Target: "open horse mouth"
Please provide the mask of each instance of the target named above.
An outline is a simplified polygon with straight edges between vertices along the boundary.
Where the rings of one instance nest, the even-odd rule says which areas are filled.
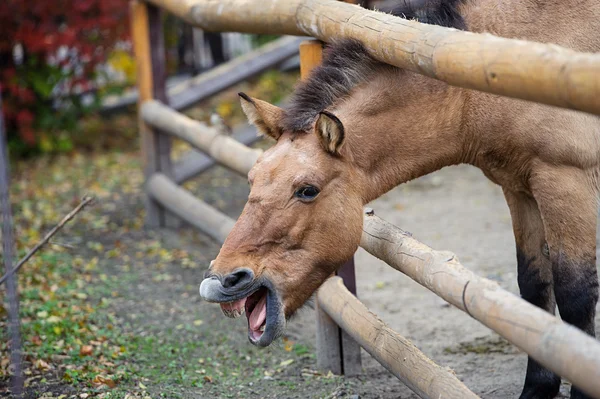
[[[247,318],[248,326],[248,337],[250,342],[256,346],[265,347],[271,344],[283,331],[285,324],[285,318],[283,314],[281,303],[278,296],[275,291],[266,284],[262,284],[248,294],[243,294],[234,300],[230,297],[209,298],[203,297],[211,302],[218,302],[224,315],[231,318],[236,318],[245,313]]]

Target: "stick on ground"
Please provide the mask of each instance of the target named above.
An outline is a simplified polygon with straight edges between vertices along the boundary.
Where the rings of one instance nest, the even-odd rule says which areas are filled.
[[[21,259],[15,267],[15,268],[8,272],[0,278],[0,285],[12,274],[19,270],[21,266],[25,263],[42,247],[68,222],[79,212],[93,201],[95,197],[85,196],[81,201],[77,207],[75,208],[58,223],[51,231],[46,234],[42,240]]]

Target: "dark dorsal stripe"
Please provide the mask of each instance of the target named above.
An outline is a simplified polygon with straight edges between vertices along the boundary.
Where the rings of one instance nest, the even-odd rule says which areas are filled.
[[[284,131],[297,132],[307,131],[311,128],[320,112],[332,106],[340,99],[350,94],[355,87],[368,81],[373,75],[382,69],[393,67],[375,60],[369,55],[365,47],[358,40],[350,39],[343,39],[334,42],[326,48],[323,63],[313,71],[308,79],[298,85],[286,107],[282,126]],[[404,3],[394,8],[394,14],[402,17],[416,19],[422,22],[455,28],[464,29],[464,22],[456,8],[462,0],[400,0]],[[417,8],[416,3],[422,3],[423,8]]]
[[[465,22],[458,10],[459,5],[466,0],[401,0],[398,5],[392,7],[389,11],[394,15],[409,19],[413,19],[424,23],[465,30],[467,29]]]

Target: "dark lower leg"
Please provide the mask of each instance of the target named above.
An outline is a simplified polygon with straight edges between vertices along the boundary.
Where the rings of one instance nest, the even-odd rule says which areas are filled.
[[[505,196],[510,209],[517,248],[518,280],[520,292],[523,299],[542,309],[554,314],[556,305],[554,300],[552,266],[549,257],[544,254],[545,239],[544,228],[538,207],[534,199],[521,193],[515,193],[505,190]],[[553,398],[558,393],[561,381],[560,377],[542,366],[529,356],[527,366],[527,370],[521,399],[542,399]]]
[[[598,300],[598,280],[597,271],[595,263],[595,256],[590,256],[591,259],[569,260],[567,255],[559,252],[557,256],[554,273],[555,284],[554,288],[557,302],[561,317],[564,321],[580,329],[590,335],[595,337],[595,314],[596,304]],[[575,387],[572,387],[571,394],[571,399],[578,399],[591,398]]]
[[[544,262],[549,263],[549,260],[543,257],[541,253],[536,256],[527,256],[523,251],[517,248],[518,274],[518,279],[521,296],[529,302],[549,312],[554,314],[555,308],[555,304],[552,287],[552,281],[547,274],[542,271],[550,269],[550,265],[543,265]],[[520,399],[533,399],[552,398],[556,396],[559,390],[561,380],[559,376],[544,367],[530,357],[528,357],[526,376],[522,393]]]
[[[594,321],[596,304],[598,300],[598,280],[596,268],[596,232],[598,204],[597,199],[598,193],[591,180],[587,171],[571,167],[544,165],[531,176],[530,183],[542,217],[551,260],[554,285],[554,293],[562,320],[595,337]],[[585,398],[589,397],[573,386],[570,398]]]

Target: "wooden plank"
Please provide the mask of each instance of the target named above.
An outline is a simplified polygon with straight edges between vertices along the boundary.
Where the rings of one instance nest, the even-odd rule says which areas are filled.
[[[322,308],[369,353],[380,363],[418,395],[422,398],[474,399],[479,397],[471,391],[448,369],[439,366],[426,356],[408,340],[392,330],[353,295],[348,291],[339,277],[332,277],[326,281],[317,293],[317,301]]]
[[[217,241],[223,243],[229,232],[233,227],[235,221],[215,208],[198,199],[192,194],[174,182],[165,175],[160,173],[156,173],[146,182],[146,189],[151,196],[164,207],[175,214],[187,223],[195,227]]]
[[[168,103],[166,88],[166,56],[164,40],[163,21],[162,11],[157,6],[148,5],[148,14],[150,50],[152,80],[153,84],[152,89],[152,98],[165,103]],[[171,158],[171,137],[158,130],[153,130],[156,142],[156,155],[158,163],[156,171],[159,171],[172,179],[173,177]],[[180,225],[180,220],[171,213],[167,212],[163,209],[159,209],[160,226],[172,228],[178,228]]]
[[[449,252],[436,251],[419,242],[400,229],[374,215],[373,210],[367,210],[364,217],[363,232],[361,246],[370,253],[408,276],[491,329],[524,351],[541,364],[568,380],[580,389],[595,397],[600,397],[600,343],[578,329],[563,322],[558,318],[527,302],[521,298],[501,288],[497,283],[478,276],[461,265],[455,255]]]
[[[453,85],[501,95],[600,114],[600,54],[582,53],[558,46],[497,37],[489,34],[477,34],[413,21],[333,0],[262,0],[259,8],[255,2],[238,0],[146,0],[164,7],[195,26],[212,31],[233,31],[249,33],[308,35],[327,42],[337,38],[353,38],[363,42],[373,57],[383,62],[447,82]]]
[[[173,168],[174,181],[180,184],[200,174],[216,164],[215,160],[199,150],[191,149],[190,151],[183,155],[180,160],[174,163]],[[261,140],[261,136],[259,136],[255,127],[251,125],[244,125],[234,131],[232,138],[241,143],[247,146],[249,146]]]
[[[222,134],[218,129],[197,121],[193,120],[155,100],[151,100],[142,105],[141,114],[144,121],[150,125],[159,129],[164,133],[169,134],[185,141],[194,147],[206,153],[221,164],[244,176],[245,177],[263,150],[250,148],[230,137]]]
[[[137,68],[137,80],[139,96],[138,109],[138,116],[142,102],[152,98],[154,90],[151,53],[148,7],[143,1],[134,0],[130,2],[131,12],[131,21],[132,39]],[[147,179],[160,168],[160,162],[157,156],[158,152],[158,138],[156,132],[139,117],[138,124],[141,142],[141,155],[145,179]],[[145,224],[150,227],[159,227],[162,223],[162,211],[159,206],[150,196],[146,194],[144,200],[146,213],[145,220]]]
[[[362,373],[361,351],[360,347],[346,331],[341,330],[340,333],[342,352],[342,360],[343,374],[347,376],[355,376]],[[356,296],[357,294],[355,266],[354,258],[352,258],[347,262],[335,273],[341,278],[349,292]]]
[[[307,79],[313,69],[317,67],[322,62],[322,58],[323,46],[322,42],[314,40],[306,40],[301,43],[299,47],[300,55],[300,71],[302,80]]]
[[[339,375],[343,375],[343,360],[340,329],[336,323],[321,307],[318,303],[315,304],[316,324],[316,341],[317,363],[317,369],[325,373],[330,371],[334,374]]]

